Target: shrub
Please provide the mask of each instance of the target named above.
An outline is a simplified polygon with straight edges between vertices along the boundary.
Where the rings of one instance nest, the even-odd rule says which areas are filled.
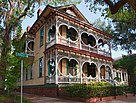
[[[124,95],[125,92],[130,91],[134,91],[134,89],[130,87],[126,86],[113,86],[108,84],[104,82],[100,83],[99,81],[98,83],[86,84],[77,84],[65,87],[65,89],[64,89],[68,95],[68,96],[73,97],[87,98],[94,97],[102,97],[111,96]]]

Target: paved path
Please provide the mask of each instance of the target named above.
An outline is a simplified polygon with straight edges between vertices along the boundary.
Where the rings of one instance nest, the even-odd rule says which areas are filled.
[[[130,97],[119,99],[115,99],[111,101],[107,101],[97,102],[98,103],[136,103],[136,96],[134,97]]]
[[[86,102],[81,102],[69,100],[67,100],[59,98],[46,97],[34,95],[28,94],[23,94],[23,98],[24,97],[32,101],[32,103],[84,103]]]
[[[23,97],[25,97],[30,100],[33,102],[31,103],[84,103],[86,102],[81,102],[69,100],[62,99],[60,98],[56,98],[46,97],[34,95],[28,94],[24,94]],[[96,102],[99,103],[136,103],[136,96],[134,97],[130,97],[119,99],[115,99],[111,101],[106,101]]]

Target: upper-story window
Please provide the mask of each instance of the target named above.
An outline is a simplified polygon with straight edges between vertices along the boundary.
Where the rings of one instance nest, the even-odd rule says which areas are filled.
[[[40,48],[43,44],[44,34],[44,28],[43,26],[40,30]]]
[[[43,58],[42,56],[39,60],[39,77],[43,77],[44,73],[44,67]]]
[[[76,30],[74,29],[76,28],[71,27],[68,29],[69,28],[65,25],[61,25],[59,28],[59,33],[62,37],[68,39],[66,38],[70,38],[70,40],[75,41],[78,39],[78,34]]]
[[[49,29],[48,36],[48,42],[53,41],[51,40],[55,39],[55,36],[56,28],[53,24],[52,28]]]

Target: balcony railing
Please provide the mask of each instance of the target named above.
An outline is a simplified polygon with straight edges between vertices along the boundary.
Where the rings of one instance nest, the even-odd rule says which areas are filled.
[[[106,51],[107,50],[98,50],[98,54],[101,54],[105,56],[111,57],[111,53]]]
[[[69,38],[67,38],[67,39],[60,36],[58,36],[58,42],[57,43],[60,44],[65,45],[71,47],[77,48],[82,50],[86,50],[87,51],[92,52],[106,56],[111,57],[111,54],[108,50],[108,52],[104,50],[98,49],[97,47],[93,47],[89,45],[80,44],[78,40],[77,41],[73,41]],[[56,42],[56,40],[54,37],[48,44],[47,42],[46,48],[49,48],[55,44]]]
[[[80,78],[77,76],[73,76],[69,74],[70,75],[64,76],[58,76],[58,82],[61,83],[80,83]]]
[[[88,77],[83,74],[82,81],[84,83],[90,83],[92,81],[98,81],[98,77],[97,76],[93,78],[91,75]]]
[[[52,39],[48,44],[47,42],[46,48],[48,48],[52,46],[56,43],[55,37],[53,38]]]
[[[55,76],[50,74],[49,76],[46,76],[46,83],[55,83]]]
[[[87,45],[81,44],[81,49],[86,50],[88,51],[97,53],[97,48],[92,47],[89,45]]]
[[[59,36],[58,39],[58,44],[60,44],[65,45],[70,47],[79,48],[79,42],[77,41],[73,41],[69,38],[65,39],[65,38]]]

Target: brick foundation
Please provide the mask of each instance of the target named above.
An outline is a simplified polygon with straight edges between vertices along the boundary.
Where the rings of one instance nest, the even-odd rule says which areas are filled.
[[[57,85],[53,84],[48,84],[46,85],[36,85],[38,86],[35,85],[31,86],[33,85],[29,86],[23,86],[23,92],[26,93],[40,95],[52,97],[57,97],[58,95],[58,90]]]

